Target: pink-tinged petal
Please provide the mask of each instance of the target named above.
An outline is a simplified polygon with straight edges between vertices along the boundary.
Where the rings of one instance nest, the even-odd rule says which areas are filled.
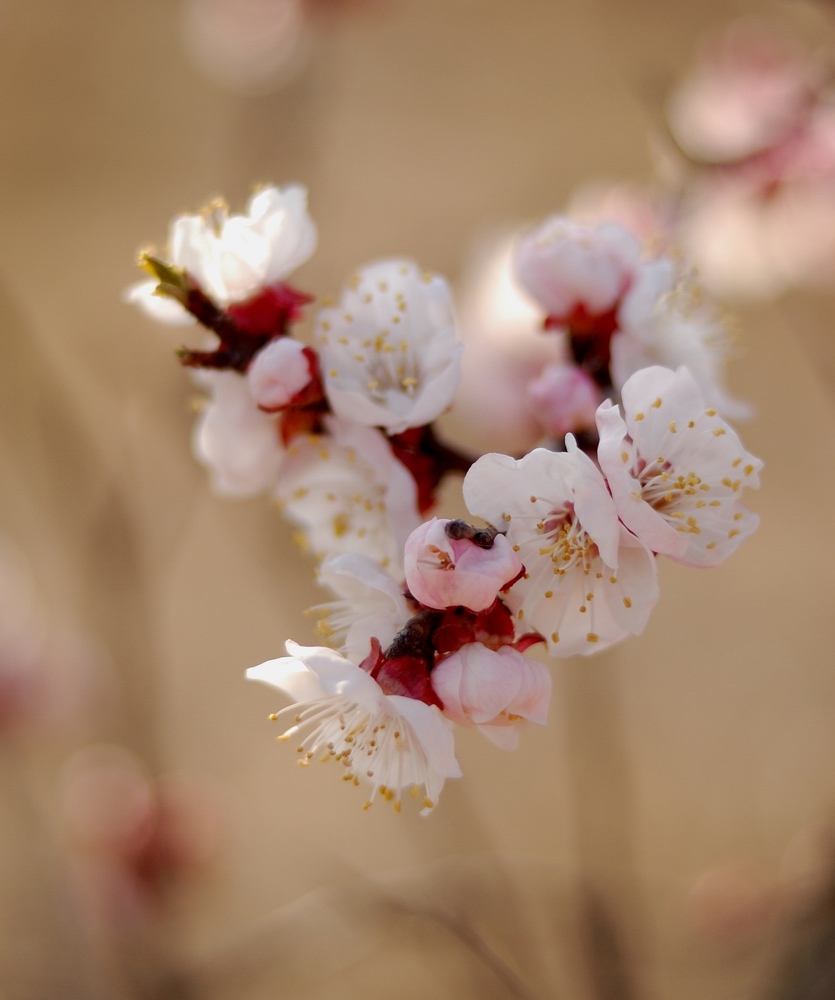
[[[608,446],[600,456],[624,523],[650,547],[688,565],[715,565],[729,554],[756,526],[757,521],[739,500],[744,486],[757,487],[762,463],[744,450],[735,431],[721,419],[713,407],[705,408],[704,399],[692,375],[684,367],[675,372],[660,368],[651,368],[633,375],[623,389],[626,424],[633,441],[628,457],[629,473],[633,481],[626,496],[622,471],[615,470],[617,463]],[[686,544],[675,547],[661,536],[659,521],[663,521]],[[603,421],[612,418],[604,411]]]
[[[652,551],[675,557],[683,555],[688,543],[664,518],[650,507],[640,496],[640,482],[631,475],[635,460],[634,446],[627,436],[627,429],[617,406],[608,401],[599,408],[597,415],[597,423],[600,440],[598,448],[598,459],[612,494],[618,515],[625,525],[644,541]]]
[[[605,223],[596,227],[586,227],[562,216],[554,216],[520,239],[516,249],[516,274],[521,284],[543,308],[548,315],[558,318],[567,317],[580,309],[591,315],[602,315],[614,308],[630,284],[640,260],[640,244],[633,235],[616,224]]]
[[[528,384],[526,391],[531,408],[546,433],[562,439],[566,434],[593,427],[595,412],[601,401],[601,392],[595,382],[584,372],[573,364],[561,363],[547,366],[535,380]]]
[[[541,724],[546,723],[551,690],[551,676],[542,664],[528,658],[508,645],[494,651],[476,642],[466,645],[436,665],[430,676],[433,688],[444,704],[444,713],[463,725],[513,726],[523,719]]]
[[[257,405],[265,411],[274,411],[283,408],[300,392],[310,384],[312,374],[307,349],[303,344],[289,337],[281,337],[267,344],[254,358],[247,372],[250,391]]]
[[[449,520],[435,518],[416,529],[407,540],[404,553],[404,563],[407,586],[417,601],[428,607],[443,609],[461,606],[475,612],[486,610],[494,603],[499,591],[521,573],[523,565],[504,536],[497,535],[491,548],[485,548],[466,538],[452,539],[445,533]]]
[[[577,447],[575,439],[570,434],[566,439],[567,452],[574,460],[570,481],[576,513],[588,534],[593,538],[603,560],[609,566],[616,567],[618,560],[619,531],[616,508],[602,475],[591,459]]]

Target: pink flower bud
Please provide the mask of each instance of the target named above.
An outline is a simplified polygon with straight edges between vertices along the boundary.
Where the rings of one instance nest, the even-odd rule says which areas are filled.
[[[485,611],[493,604],[500,590],[517,578],[524,568],[519,558],[506,538],[500,534],[494,537],[492,547],[485,548],[469,538],[450,538],[446,530],[449,520],[434,518],[413,531],[406,542],[404,555],[406,583],[413,597],[427,607],[442,609],[462,606],[473,612]]]
[[[596,410],[602,401],[602,393],[590,376],[574,365],[568,364],[557,364],[547,367],[527,388],[528,399],[537,419],[547,433],[561,438],[567,434],[594,427]]]
[[[546,724],[551,691],[551,677],[546,667],[537,661],[524,656],[511,646],[503,646],[497,652],[479,643],[471,643],[452,654],[435,667],[430,676],[433,688],[443,703],[443,712],[449,718],[463,725],[478,725],[490,740],[507,749],[515,747],[522,722],[526,720],[541,724]]]
[[[290,337],[282,337],[267,344],[255,357],[247,372],[250,391],[258,406],[265,411],[276,411],[288,405],[292,399],[310,383],[312,376],[307,347]]]

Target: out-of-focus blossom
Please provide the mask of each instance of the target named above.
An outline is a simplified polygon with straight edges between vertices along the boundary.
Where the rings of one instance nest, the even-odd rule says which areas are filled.
[[[582,226],[563,215],[549,218],[519,240],[515,256],[516,272],[521,284],[542,307],[554,326],[575,326],[606,315],[614,310],[633,281],[641,259],[641,248],[638,240],[621,226],[604,223],[593,228]]]
[[[462,281],[457,299],[461,333],[467,349],[463,352],[461,384],[455,402],[454,415],[467,426],[469,433],[488,449],[514,453],[527,451],[542,438],[543,430],[527,399],[527,385],[538,376],[544,366],[559,360],[560,345],[542,332],[542,316],[519,285],[512,264],[515,236],[502,236],[484,240],[478,244]]]
[[[222,202],[211,206],[204,214],[178,216],[170,228],[168,262],[176,268],[184,270],[216,305],[223,308],[246,301],[265,289],[280,283],[311,256],[316,247],[317,230],[307,211],[307,192],[302,186],[290,185],[284,188],[266,187],[251,197],[246,215],[230,215]],[[179,322],[180,318],[171,305],[177,303],[169,297],[155,294],[159,282],[151,281],[135,286],[129,293],[129,298],[155,319],[163,323]]]
[[[367,266],[357,273],[343,292],[338,306],[321,310],[317,320],[316,333],[327,397],[335,413],[344,419],[382,428],[394,434],[430,423],[450,406],[458,384],[460,351],[450,291],[443,278],[421,272],[413,261],[388,260]]]
[[[681,238],[704,283],[713,293],[726,298],[772,299],[794,286],[830,286],[835,272],[835,172],[828,177],[792,178],[767,187],[750,183],[747,178],[731,176],[706,177],[696,186],[688,213],[681,223]]]
[[[491,539],[488,547],[468,537],[458,537],[450,528],[461,522],[433,518],[416,529],[406,541],[404,558],[406,582],[412,596],[424,606],[439,609],[462,607],[474,612],[484,611],[493,605],[500,590],[514,581],[523,571],[522,563],[506,538],[500,534]]]
[[[568,436],[564,454],[537,449],[518,461],[503,455],[489,454],[475,462],[463,484],[465,502],[472,513],[508,530],[507,536],[525,564],[526,574],[502,597],[522,627],[534,629],[546,639],[550,653],[558,656],[589,655],[643,629],[658,597],[656,565],[652,553],[619,523],[614,501],[599,470]]]
[[[494,651],[479,643],[469,643],[437,664],[430,675],[433,688],[443,703],[443,714],[461,724],[477,726],[482,733],[495,744],[506,749],[513,749],[518,745],[519,731],[527,720],[542,725],[546,724],[551,691],[551,675],[544,665],[523,655],[509,645]]]
[[[372,638],[377,638],[383,648],[387,648],[400,630],[407,623],[411,612],[401,586],[375,562],[363,554],[349,553],[326,559],[319,568],[318,580],[337,594],[339,599],[318,605],[310,611],[319,616],[318,627],[328,643],[335,646],[353,662],[359,663],[370,654]]]
[[[249,390],[257,406],[264,411],[276,411],[285,407],[312,382],[315,372],[315,357],[310,349],[290,337],[282,337],[271,342],[258,352],[247,370]]]
[[[203,867],[215,853],[219,837],[219,815],[206,789],[180,776],[152,779],[135,756],[119,746],[101,745],[82,749],[69,760],[62,773],[60,788],[65,827],[78,864],[78,886],[91,917],[109,933],[135,931],[136,925],[154,920],[170,898],[170,892],[187,875]]]
[[[743,486],[757,487],[761,462],[745,451],[733,429],[720,418],[714,408],[706,408],[703,395],[686,367],[674,372],[655,366],[634,374],[622,388],[623,412],[607,401],[597,414],[600,434],[599,460],[622,522],[652,550],[689,565],[712,566],[724,560],[758,525],[758,518],[740,502]]]
[[[213,82],[236,93],[247,94],[267,93],[291,79],[305,64],[310,41],[306,0],[183,0],[183,26],[186,49],[195,63]]]
[[[435,806],[446,779],[462,775],[455,756],[452,732],[437,707],[400,694],[390,694],[364,670],[335,651],[324,647],[306,647],[287,641],[288,656],[266,662],[247,671],[247,677],[279,687],[294,703],[274,716],[277,720],[289,714],[294,722],[278,739],[286,741],[297,738],[300,763],[307,764],[313,760],[333,758],[345,768],[344,779],[372,785],[367,806],[379,795],[399,809],[402,794],[407,788],[422,804],[423,815]]]
[[[325,434],[302,437],[293,442],[288,449],[275,495],[286,515],[304,529],[307,541],[314,553],[323,556],[354,552],[367,555],[389,571],[393,577],[401,577],[404,542],[419,523],[416,482],[394,455],[386,439],[379,430],[329,417],[324,420]]]
[[[88,637],[70,621],[50,619],[40,606],[32,574],[22,554],[4,539],[0,538],[0,738],[24,736],[34,731],[40,734],[45,730],[70,725],[78,719],[94,694],[99,655]]]
[[[616,223],[631,233],[641,241],[645,256],[652,256],[669,251],[675,242],[676,213],[672,198],[663,191],[653,187],[627,182],[610,182],[601,181],[585,184],[574,191],[568,203],[566,216],[589,228],[603,223]]]
[[[768,31],[754,22],[740,22],[727,27],[705,39],[690,72],[671,96],[668,105],[668,120],[673,136],[685,152],[697,159],[715,163],[739,160],[775,146],[795,130],[808,110],[818,85],[818,70],[791,41]]]
[[[527,386],[527,397],[538,421],[546,433],[558,439],[563,439],[567,433],[594,428],[596,410],[602,401],[602,391],[589,376],[575,365],[562,363],[547,366],[539,376]]]
[[[275,416],[262,411],[254,400],[246,377],[232,371],[216,371],[202,370],[195,373],[195,381],[209,393],[209,399],[200,412],[193,434],[193,449],[196,457],[210,472],[213,490],[221,495],[247,497],[270,490],[275,486],[285,453]]]
[[[614,387],[620,391],[631,375],[654,364],[669,368],[687,366],[703,393],[707,404],[721,408],[729,418],[743,418],[749,415],[749,406],[730,397],[724,388],[724,367],[730,353],[730,340],[716,309],[690,275],[683,273],[680,265],[666,257],[645,263],[638,272],[635,283],[623,300],[618,311],[618,328],[611,341],[611,376]]]
[[[186,48],[197,67],[217,85],[243,96],[267,94],[291,82],[305,67],[311,54],[317,22],[363,9],[385,6],[386,0],[183,0],[183,28]]]
[[[672,134],[687,157],[693,180],[682,204],[679,239],[711,290],[722,296],[773,297],[796,284],[830,283],[835,272],[835,108],[831,74],[816,57],[805,55],[792,42],[755,24],[734,24],[707,41],[694,68],[671,98],[668,118]]]

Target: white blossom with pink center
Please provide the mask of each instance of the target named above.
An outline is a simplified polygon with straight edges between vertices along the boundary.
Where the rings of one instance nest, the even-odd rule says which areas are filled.
[[[338,306],[321,310],[316,322],[316,337],[328,400],[337,416],[367,425],[381,427],[394,434],[430,423],[451,405],[458,384],[461,353],[449,287],[441,277],[422,272],[413,261],[387,260],[370,265],[357,272],[344,290]]]
[[[223,204],[212,205],[203,215],[182,215],[171,224],[168,260],[173,265],[186,271],[199,285],[202,291],[222,308],[246,300],[262,289],[282,281],[312,256],[317,243],[317,230],[307,211],[307,191],[301,186],[291,185],[284,188],[266,187],[251,197],[246,215],[230,215]],[[158,282],[142,282],[128,291],[128,299],[138,305],[153,318],[164,323],[193,323],[192,317],[173,299],[155,294]]]
[[[698,383],[708,404],[719,407],[731,418],[744,418],[750,414],[747,405],[730,397],[724,387],[723,370],[731,351],[730,339],[716,310],[690,275],[682,273],[680,266],[666,256],[644,264],[618,310],[618,328],[611,340],[611,374],[614,387],[619,391],[633,373],[654,365],[676,368],[685,364]]]
[[[520,731],[527,720],[542,725],[546,724],[551,692],[551,675],[544,665],[520,653],[511,646],[504,646],[495,651],[476,642],[465,645],[435,666],[430,676],[433,689],[443,703],[443,712],[449,718],[463,725],[474,726],[496,745],[506,749],[516,749]]]
[[[532,409],[545,432],[561,440],[567,433],[594,428],[596,409],[602,401],[602,392],[592,378],[575,365],[568,363],[558,363],[546,367],[539,376],[527,386],[527,396]]]
[[[325,434],[297,438],[289,447],[275,495],[285,514],[304,529],[306,542],[318,557],[351,552],[361,553],[376,561],[394,577],[402,578],[403,549],[408,536],[420,522],[415,481],[406,469],[395,457],[385,437],[376,429],[330,417],[325,419]]]
[[[613,223],[604,223],[594,227],[584,226],[566,217],[557,215],[548,219],[518,241],[516,252],[516,273],[522,285],[554,321],[569,320],[579,312],[589,316],[605,315],[616,307],[634,279],[641,257],[641,245],[632,233]]]
[[[421,803],[423,815],[435,807],[446,779],[461,776],[450,725],[436,707],[401,695],[386,695],[378,683],[366,672],[339,653],[326,647],[303,647],[289,640],[286,644],[288,655],[248,669],[247,678],[263,681],[284,691],[294,703],[274,715],[273,719],[291,718],[291,724],[278,739],[285,741],[296,739],[299,762],[304,766],[315,760],[333,759],[344,767],[344,779],[372,786],[367,806],[379,795],[399,809],[404,789]]]
[[[635,373],[622,388],[623,413],[608,401],[597,411],[600,436],[598,457],[622,522],[653,550],[688,565],[711,566],[720,563],[756,528],[759,518],[740,502],[744,486],[757,487],[762,463],[744,450],[735,431],[707,406],[696,382],[685,367],[675,372],[657,366]]]
[[[412,596],[423,605],[440,610],[462,606],[473,612],[485,611],[493,605],[500,590],[519,576],[523,569],[521,561],[506,538],[500,534],[496,536],[490,548],[485,548],[468,538],[451,538],[446,529],[452,522],[447,519],[434,518],[421,525],[410,534],[405,546],[404,560],[406,583]]]
[[[232,371],[198,370],[194,374],[195,381],[208,392],[210,398],[200,413],[193,432],[193,451],[198,460],[209,470],[213,490],[222,495],[242,497],[252,496],[274,488],[285,454],[275,417],[260,410],[251,394],[246,377]]]
[[[325,641],[337,648],[354,662],[360,663],[371,652],[371,637],[377,638],[385,650],[412,616],[402,587],[374,561],[359,553],[349,553],[325,559],[318,572],[318,580],[337,594],[339,599],[319,604],[308,612],[318,616],[317,626]]]
[[[266,411],[277,411],[285,406],[300,392],[310,384],[313,376],[311,369],[310,352],[304,345],[290,337],[281,337],[272,341],[256,354],[247,371],[247,378],[250,392],[257,406]]]
[[[615,505],[600,471],[569,435],[566,440],[567,452],[557,453],[538,448],[520,460],[497,454],[484,455],[470,468],[463,485],[464,499],[470,512],[507,529],[507,537],[526,566],[526,574],[502,597],[515,616],[519,628],[534,629],[547,640],[549,652],[558,656],[596,653],[629,635],[641,633],[658,596],[656,563],[651,551],[619,522]]]

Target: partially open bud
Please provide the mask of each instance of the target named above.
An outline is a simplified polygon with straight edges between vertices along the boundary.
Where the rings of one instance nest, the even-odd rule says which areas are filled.
[[[485,611],[493,604],[500,590],[519,577],[525,567],[504,535],[496,534],[480,544],[478,537],[459,537],[461,532],[449,528],[460,523],[442,519],[434,518],[413,531],[406,543],[404,555],[406,582],[410,592],[421,604],[431,608],[442,609],[462,606],[473,612]],[[485,533],[473,532],[475,536]]]
[[[247,374],[250,391],[260,409],[270,412],[284,408],[312,381],[315,364],[315,356],[310,348],[289,337],[282,337],[270,342],[256,355],[249,368]]]
[[[551,677],[546,667],[537,661],[525,656],[510,646],[494,651],[477,642],[464,646],[437,665],[430,675],[432,687],[443,703],[444,715],[463,725],[477,725],[492,742],[511,750],[518,741],[518,730],[525,721],[546,724],[551,691]]]

